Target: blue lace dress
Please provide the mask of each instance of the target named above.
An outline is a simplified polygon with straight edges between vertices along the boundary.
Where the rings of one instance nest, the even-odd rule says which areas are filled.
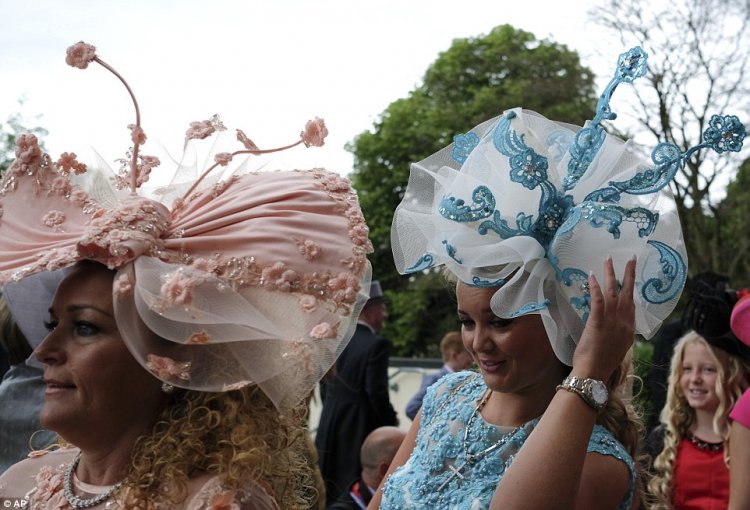
[[[447,376],[427,391],[422,409],[422,420],[414,451],[407,462],[392,473],[384,486],[381,510],[419,509],[440,510],[478,510],[488,508],[497,484],[538,422],[536,418],[516,428],[495,426],[487,423],[479,416],[471,420],[474,409],[487,389],[480,375],[469,372],[459,372]],[[633,461],[622,445],[603,427],[595,425],[587,451],[613,456],[626,464],[631,475],[628,490],[618,509],[627,509],[632,499],[635,479]],[[469,447],[469,454],[476,454],[499,442],[500,446],[461,469],[467,458],[464,448],[464,432],[468,421],[470,425],[466,443]]]

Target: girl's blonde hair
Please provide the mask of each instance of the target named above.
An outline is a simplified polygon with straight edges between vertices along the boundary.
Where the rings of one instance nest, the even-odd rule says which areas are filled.
[[[655,510],[672,510],[673,479],[678,447],[682,439],[687,436],[696,420],[695,410],[690,407],[680,385],[680,381],[683,372],[682,365],[685,350],[688,345],[697,343],[705,346],[717,367],[717,375],[715,391],[719,400],[719,404],[713,416],[713,430],[726,442],[729,436],[729,426],[728,415],[734,405],[747,385],[746,367],[740,358],[732,355],[721,349],[712,347],[704,338],[694,331],[690,331],[678,340],[670,362],[670,370],[666,403],[660,414],[660,420],[666,427],[662,451],[653,462],[654,474],[648,485],[650,494],[653,500],[651,508]]]
[[[315,481],[315,469],[309,449],[310,443],[304,421],[304,406],[282,414],[257,386],[221,393],[200,392],[187,390],[176,393],[170,406],[164,410],[151,432],[137,443],[126,483],[120,493],[127,508],[167,508],[181,504],[188,494],[188,478],[202,472],[216,473],[227,490],[235,490],[239,496],[250,481],[271,494],[282,509],[310,510],[319,497]]]

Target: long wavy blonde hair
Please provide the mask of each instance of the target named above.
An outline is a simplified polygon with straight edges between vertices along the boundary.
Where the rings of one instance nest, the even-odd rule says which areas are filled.
[[[309,449],[310,442],[304,422],[304,406],[281,414],[258,387],[252,387],[221,393],[213,393],[184,390],[176,392],[171,403],[162,413],[149,434],[141,438],[136,445],[126,483],[120,493],[127,508],[162,508],[165,503],[180,504],[187,498],[188,480],[192,475],[207,472],[218,474],[227,490],[240,490],[249,482],[253,482],[273,495],[281,508],[307,510],[313,507],[319,496],[315,487],[315,468],[312,464]]]
[[[666,427],[662,451],[653,462],[654,474],[648,485],[649,492],[653,500],[650,509],[655,510],[672,510],[673,479],[678,447],[679,443],[690,431],[696,420],[695,410],[690,407],[680,385],[680,381],[683,372],[682,365],[686,346],[696,343],[704,345],[718,367],[715,391],[720,401],[712,419],[714,431],[726,442],[729,436],[729,427],[728,414],[747,386],[747,367],[738,357],[731,355],[724,350],[712,347],[704,338],[694,331],[690,331],[678,340],[670,362],[670,370],[666,403],[660,414],[660,420]]]

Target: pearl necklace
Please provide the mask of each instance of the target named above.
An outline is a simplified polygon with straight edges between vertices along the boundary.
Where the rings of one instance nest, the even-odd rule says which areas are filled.
[[[481,411],[486,404],[493,391],[489,388],[486,393],[473,411],[466,424],[463,437],[462,446],[465,460],[460,466],[448,465],[448,469],[452,471],[451,475],[438,487],[438,491],[442,491],[450,481],[456,478],[464,480],[466,476],[463,471],[482,459],[492,452],[504,445],[522,429],[523,425],[517,427],[494,443],[483,450],[476,453],[469,453],[468,437],[469,431],[475,418]]]
[[[95,506],[105,501],[111,497],[113,493],[121,487],[125,480],[122,480],[110,487],[107,491],[87,499],[81,498],[73,493],[73,477],[77,466],[80,460],[80,452],[66,470],[64,476],[64,495],[69,504],[76,509],[83,509]]]

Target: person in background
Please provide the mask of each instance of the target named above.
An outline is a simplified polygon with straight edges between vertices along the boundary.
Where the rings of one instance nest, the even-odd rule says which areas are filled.
[[[426,375],[422,378],[421,386],[407,404],[405,413],[410,419],[414,419],[422,404],[423,399],[428,387],[436,382],[445,375],[451,373],[467,369],[472,365],[473,361],[471,355],[464,347],[460,332],[456,331],[446,333],[440,343],[440,349],[444,363],[440,370],[434,373]]]
[[[0,340],[11,355],[11,367],[0,384],[0,473],[4,472],[9,466],[23,459],[33,450],[39,450],[55,443],[57,434],[43,428],[38,420],[44,399],[43,367],[32,355],[32,351],[39,345],[47,333],[44,323],[56,289],[63,276],[63,270],[36,274],[16,282],[5,285],[0,303],[0,320],[2,324]]]
[[[682,315],[678,318],[664,324],[652,342],[654,346],[649,381],[649,385],[652,405],[646,421],[647,430],[648,434],[660,425],[660,414],[665,405],[670,369],[670,364],[676,343],[685,334],[693,328],[691,324],[696,307],[700,308],[706,304],[703,296],[710,296],[710,300],[725,300],[729,302],[732,292],[729,286],[729,277],[710,270],[705,270],[688,279],[683,299],[687,293],[688,303]]]
[[[354,335],[336,362],[335,376],[323,386],[323,403],[315,443],[318,453],[321,473],[326,483],[326,496],[328,504],[332,504],[336,497],[349,487],[353,474],[361,470],[359,455],[360,447],[369,433],[380,426],[397,426],[398,418],[389,398],[388,373],[390,342],[379,335],[387,316],[387,302],[379,282],[375,279],[370,285],[370,296],[359,317]]]
[[[725,446],[730,430],[729,412],[748,384],[747,352],[740,352],[740,342],[730,333],[720,340],[714,337],[709,340],[691,330],[677,342],[672,359],[666,404],[661,413],[662,427],[654,430],[653,435],[663,435],[663,446],[653,462],[654,475],[649,484],[649,493],[653,501],[651,508],[655,510],[666,510],[686,508],[726,508],[729,498],[729,472],[725,463]],[[656,442],[651,438],[648,443],[652,445]]]
[[[730,476],[730,493],[728,510],[747,510],[750,506],[750,457],[750,388],[742,395],[730,413],[730,417],[733,421],[731,427],[729,440]],[[743,289],[742,296],[733,308],[730,320],[731,329],[738,338],[750,347],[750,294],[747,289]]]
[[[327,510],[352,510],[365,509],[371,500],[373,495],[386,473],[406,434],[403,430],[397,427],[385,426],[373,430],[367,437],[361,447],[360,454],[362,469],[360,477],[350,485],[349,489],[339,496],[336,500]]]

